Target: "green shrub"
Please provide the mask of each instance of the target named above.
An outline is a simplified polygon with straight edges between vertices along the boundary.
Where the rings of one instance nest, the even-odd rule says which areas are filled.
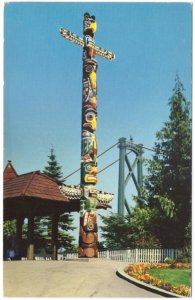
[[[175,263],[175,260],[169,257],[167,257],[164,259],[164,263],[172,264]]]
[[[178,256],[177,258],[177,262],[187,263],[191,263],[192,259],[192,257],[191,246],[187,246],[189,247],[185,247]]]

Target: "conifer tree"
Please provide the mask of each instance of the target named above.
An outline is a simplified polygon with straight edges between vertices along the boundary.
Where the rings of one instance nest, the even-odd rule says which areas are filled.
[[[156,135],[157,139],[155,146],[156,153],[150,162],[149,167],[149,175],[147,179],[146,185],[149,195],[148,194],[149,207],[155,210],[156,216],[154,219],[154,224],[153,229],[155,233],[159,238],[164,246],[173,247],[181,247],[185,245],[187,228],[190,228],[191,216],[191,195],[192,191],[191,178],[191,157],[192,151],[191,128],[191,120],[189,103],[186,100],[183,93],[184,89],[182,84],[178,76],[176,76],[175,86],[173,90],[173,94],[169,101],[170,112],[169,119],[162,128]]]
[[[66,213],[63,214],[59,216],[58,229],[58,248],[62,248],[67,251],[71,251],[74,247],[73,243],[75,239],[68,231],[72,231],[76,228],[74,227],[73,226],[73,219],[71,215]],[[49,216],[47,217],[36,217],[35,224],[35,233],[38,240],[40,240],[40,245],[45,243],[46,242],[48,248],[52,249],[51,248],[51,227],[52,229],[51,221],[51,217]],[[64,180],[61,178],[63,178],[63,174],[61,170],[62,168],[57,161],[53,146],[50,150],[50,154],[48,156],[49,160],[47,161],[48,165],[45,168],[43,172],[46,175],[56,180],[58,184],[62,184]]]
[[[157,247],[162,246],[160,242],[152,232],[151,228],[152,226],[151,219],[152,221],[152,215],[153,211],[148,208],[140,208],[136,207],[132,209],[131,215],[127,215],[123,216],[115,214],[109,214],[108,216],[104,216],[100,215],[102,221],[104,225],[100,226],[101,231],[101,235],[103,239],[103,246],[109,249],[125,249],[131,247]]]
[[[48,156],[49,160],[47,162],[48,164],[45,168],[43,172],[43,173],[52,178],[56,180],[57,182],[61,183],[65,180],[62,179],[63,175],[61,170],[62,168],[59,164],[56,158],[56,157],[53,146],[52,147],[50,150],[50,154]]]
[[[60,216],[58,226],[58,247],[65,250],[66,252],[70,252],[74,250],[75,246],[74,244],[75,240],[75,238],[68,232],[71,231],[72,231],[77,228],[73,226],[74,219],[73,218],[71,214],[70,214],[65,213]]]
[[[100,226],[101,231],[101,235],[104,240],[103,244],[106,248],[111,249],[123,249],[129,247],[131,244],[131,236],[132,232],[130,226],[130,220],[129,216],[123,216],[111,213],[107,216],[100,215],[102,222],[103,220],[103,224],[104,225]]]

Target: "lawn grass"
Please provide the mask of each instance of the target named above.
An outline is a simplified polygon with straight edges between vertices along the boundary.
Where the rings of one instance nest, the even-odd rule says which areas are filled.
[[[150,275],[151,275],[158,278],[163,280],[168,283],[172,284],[174,286],[182,285],[191,286],[191,271],[190,269],[180,268],[176,268],[170,269],[172,268],[164,269],[155,269],[155,268],[149,270]]]

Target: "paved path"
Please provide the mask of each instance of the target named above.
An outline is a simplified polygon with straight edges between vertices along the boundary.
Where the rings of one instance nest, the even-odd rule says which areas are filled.
[[[120,278],[116,275],[116,271],[118,268],[127,265],[115,262],[94,259],[89,261],[25,261],[10,261],[4,262],[4,296],[7,297],[96,297],[94,298],[107,297],[150,298],[163,297],[138,287]]]

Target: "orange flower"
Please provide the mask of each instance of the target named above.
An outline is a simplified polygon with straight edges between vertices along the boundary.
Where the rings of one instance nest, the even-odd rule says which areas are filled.
[[[157,264],[131,264],[127,267],[125,271],[128,275],[133,277],[137,279],[151,284],[180,295],[189,297],[191,294],[191,288],[187,286],[182,285],[180,286],[172,286],[171,284],[167,283],[160,279],[156,277],[151,276],[148,272],[149,269],[156,268],[191,268],[191,264],[177,263],[171,264],[163,263],[159,263]]]

